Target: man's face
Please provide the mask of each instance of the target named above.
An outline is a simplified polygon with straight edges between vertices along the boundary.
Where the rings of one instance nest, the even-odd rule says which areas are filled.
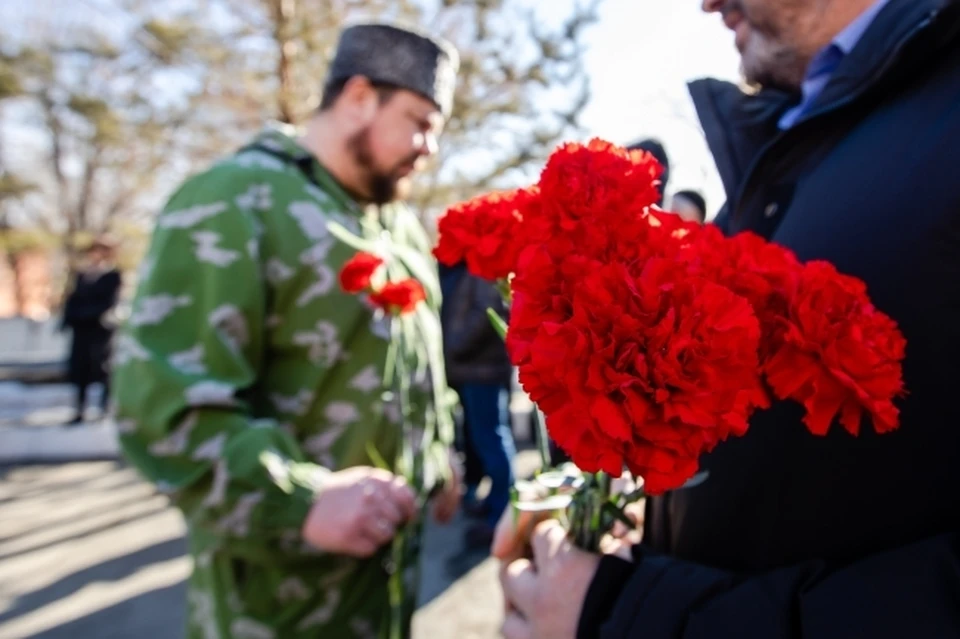
[[[112,251],[100,246],[96,246],[89,249],[86,255],[86,261],[91,266],[99,266],[108,263],[112,258]]]
[[[726,26],[735,33],[735,43],[742,56],[742,69],[747,81],[765,86],[796,88],[801,82],[807,66],[815,53],[823,44],[819,25],[830,0],[702,0],[703,11],[720,13]]]
[[[410,91],[397,90],[378,107],[368,122],[348,140],[348,147],[366,180],[366,195],[374,202],[380,204],[404,198],[409,194],[410,176],[417,170],[422,169],[425,159],[438,151],[437,138],[443,126],[442,114],[432,102]]]

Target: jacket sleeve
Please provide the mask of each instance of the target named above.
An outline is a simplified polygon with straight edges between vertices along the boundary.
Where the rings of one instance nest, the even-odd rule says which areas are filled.
[[[723,234],[728,236],[730,235],[729,226],[729,202],[724,204],[714,219],[711,223],[717,227]]]
[[[116,345],[115,376],[118,426],[123,453],[139,472],[172,497],[196,530],[206,530],[228,544],[252,538],[260,544],[278,539],[296,540],[303,521],[328,471],[308,461],[293,437],[273,419],[252,419],[250,397],[262,370],[265,349],[267,293],[258,258],[259,223],[252,213],[236,204],[237,195],[250,186],[242,176],[228,172],[196,177],[175,194],[159,217],[130,318]]]
[[[812,561],[761,574],[739,575],[678,560],[636,546],[634,564],[612,557],[604,557],[592,583],[581,613],[579,638],[624,639],[712,639],[730,637],[741,639],[875,639],[881,637],[960,637],[960,535],[953,532],[844,565],[834,565],[826,561]]]

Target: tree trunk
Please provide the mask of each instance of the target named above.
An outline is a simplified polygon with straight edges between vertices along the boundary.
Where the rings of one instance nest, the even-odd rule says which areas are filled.
[[[272,5],[274,17],[274,36],[278,49],[278,56],[277,71],[279,80],[278,105],[280,121],[290,124],[294,123],[296,119],[295,95],[293,83],[292,70],[293,59],[296,54],[297,45],[290,37],[290,23],[295,18],[296,0],[272,0]]]
[[[18,257],[10,250],[5,250],[5,260],[11,275],[13,288],[14,308],[14,315],[21,318],[25,313],[25,308],[26,298],[22,279],[20,275],[20,265]]]

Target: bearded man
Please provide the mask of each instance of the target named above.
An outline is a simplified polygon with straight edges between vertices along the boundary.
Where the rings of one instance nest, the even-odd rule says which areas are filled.
[[[125,458],[181,508],[187,519],[194,571],[189,584],[189,638],[341,638],[378,637],[388,608],[388,554],[395,532],[416,516],[416,495],[403,478],[377,466],[377,461],[397,459],[403,417],[385,379],[400,370],[412,371],[411,395],[403,413],[416,430],[439,433],[428,445],[433,472],[434,516],[449,520],[460,496],[456,478],[443,459],[452,440],[439,322],[439,284],[428,238],[412,213],[397,202],[405,195],[410,177],[437,148],[437,138],[450,112],[459,55],[447,42],[389,24],[363,24],[344,29],[324,89],[322,103],[300,135],[272,124],[245,147],[180,186],[158,218],[131,315],[117,350],[117,416]],[[340,288],[338,271],[362,248],[383,256],[391,280],[414,277],[428,297],[413,314],[393,318]],[[399,321],[404,341],[390,327]]]

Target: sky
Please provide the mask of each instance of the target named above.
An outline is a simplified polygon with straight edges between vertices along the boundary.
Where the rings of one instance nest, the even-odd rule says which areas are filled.
[[[598,136],[619,144],[625,144],[644,137],[657,137],[665,144],[671,163],[670,192],[689,188],[700,190],[707,198],[710,216],[717,211],[725,199],[712,159],[706,148],[686,87],[687,81],[706,76],[737,81],[739,59],[733,43],[733,36],[722,24],[718,16],[702,14],[699,0],[601,0],[600,21],[586,31],[586,64],[592,87],[592,100],[581,119],[589,136]],[[28,4],[0,0],[0,19],[15,23],[29,15],[48,13],[74,4],[77,0],[33,0]],[[552,14],[561,0],[525,0],[540,10],[549,5]],[[82,0],[87,7],[109,6],[110,0]]]
[[[739,57],[733,42],[733,34],[725,28],[718,16],[701,13],[700,0],[603,0],[600,11],[600,21],[587,32],[588,49],[586,62],[594,96],[582,120],[589,133],[619,144],[626,144],[645,137],[657,137],[663,142],[671,163],[670,192],[685,189],[699,190],[706,196],[711,217],[725,200],[712,158],[707,149],[686,88],[687,81],[702,77],[712,77],[734,81],[739,79]]]

